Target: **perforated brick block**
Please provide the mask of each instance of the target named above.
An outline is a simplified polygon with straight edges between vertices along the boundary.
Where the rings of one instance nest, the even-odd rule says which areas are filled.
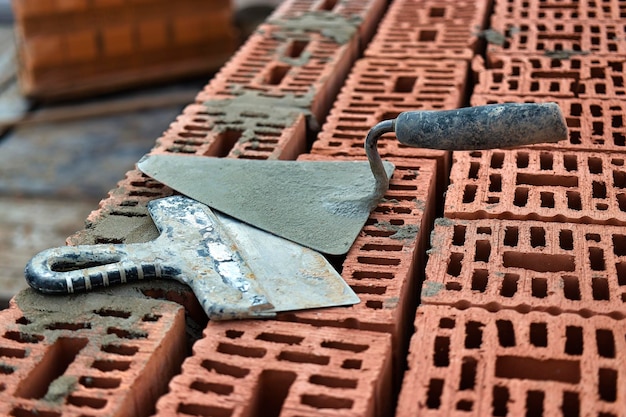
[[[207,104],[193,104],[186,107],[183,112],[157,142],[151,153],[181,153],[199,156],[228,157],[246,159],[294,159],[306,149],[306,133],[305,112],[297,109],[285,111],[278,115],[276,109],[265,107],[258,108],[230,99],[218,99]]]
[[[389,159],[396,167],[385,197],[372,212],[363,229],[344,259],[337,259],[333,261],[341,264],[340,270],[343,278],[360,297],[361,302],[353,306],[283,313],[278,316],[280,320],[295,321],[320,326],[340,327],[391,333],[394,349],[394,362],[399,365],[403,356],[401,348],[408,339],[406,328],[417,302],[416,291],[417,281],[425,266],[424,254],[434,214],[435,161],[420,159]],[[328,157],[316,155],[303,155],[298,160],[328,160]]]
[[[287,416],[387,416],[391,407],[391,344],[389,335],[364,331],[315,327],[302,324],[271,321],[233,321],[229,322],[211,322],[205,330],[203,339],[194,344],[193,355],[186,359],[182,367],[182,372],[171,381],[168,394],[160,399],[157,405],[157,416],[187,415],[222,416],[274,415]]]
[[[525,20],[493,18],[491,22],[491,29],[497,32],[508,35],[502,44],[489,44],[488,53],[517,55],[518,54],[536,54],[553,53],[561,51],[572,51],[581,53],[614,58],[619,57],[626,58],[626,44],[623,40],[626,35],[626,24],[623,20],[607,21],[588,20],[568,21],[562,19],[537,21],[529,19]]]
[[[491,218],[619,225],[626,225],[626,171],[624,154],[594,153],[571,151],[546,150],[540,151],[520,148],[516,150],[497,150],[453,153],[454,160],[450,177],[451,183],[446,194],[445,216],[451,218],[468,219]]]
[[[523,20],[530,20],[538,22],[548,21],[549,22],[567,22],[578,21],[582,22],[611,21],[617,21],[626,18],[626,4],[620,0],[586,1],[562,1],[558,0],[534,2],[522,0],[499,0],[495,2],[494,11],[492,15],[492,20],[508,19],[520,21]]]
[[[148,416],[153,412],[156,401],[166,390],[168,382],[183,361],[186,348],[184,310],[174,303],[140,299],[100,295],[65,297],[44,297],[29,290],[21,293],[12,301],[11,308],[0,312],[2,322],[0,340],[0,372],[3,377],[0,383],[0,411],[3,415],[56,417],[61,416]]]
[[[619,319],[626,318],[626,232],[623,227],[490,219],[473,221],[453,220],[437,220],[432,236],[425,281],[422,288],[422,304],[454,305],[458,307],[479,306],[490,310],[508,308],[523,312],[539,310],[557,314],[571,312],[583,315],[604,314]]]
[[[202,103],[208,100],[232,98],[251,92],[276,99],[276,106],[304,109],[312,114],[318,125],[326,116],[351,66],[358,54],[358,37],[355,26],[347,25],[341,35],[333,38],[324,36],[323,32],[300,30],[289,28],[287,20],[283,26],[264,24],[246,42],[205,88],[196,96],[196,103]]]
[[[477,34],[485,25],[488,1],[436,1],[403,0],[392,2],[378,29],[377,33],[365,52],[365,57],[381,57],[398,59],[433,58],[446,58],[464,60],[470,60],[481,46]]]
[[[597,416],[616,417],[622,415],[626,392],[626,379],[624,375],[626,322],[601,316],[585,318],[572,314],[552,315],[536,312],[524,314],[509,310],[492,313],[476,307],[461,311],[448,307],[420,306],[415,322],[416,332],[412,338],[409,357],[409,369],[405,375],[396,414],[397,417],[420,416],[565,416]]]
[[[365,156],[364,141],[369,130],[382,120],[394,118],[402,111],[455,109],[462,106],[465,100],[465,92],[467,64],[463,61],[445,60],[432,61],[428,60],[398,60],[386,58],[365,58],[356,62],[323,127],[312,147],[312,153],[336,156]],[[390,134],[382,136],[378,143],[378,151],[384,157],[411,157],[437,159],[438,163],[438,184],[446,184],[449,170],[449,152],[409,147],[398,142],[394,135]]]
[[[554,59],[544,56],[521,56],[491,55],[486,66],[481,57],[476,57],[472,63],[472,69],[475,75],[476,84],[474,90],[474,94],[483,95],[500,95],[528,97],[553,97],[576,98],[613,99],[623,100],[626,96],[626,89],[624,71],[626,59],[620,57],[574,56],[569,59]]]
[[[321,15],[326,14],[333,16],[341,16],[357,23],[358,27],[360,42],[363,48],[370,41],[383,14],[387,5],[385,0],[346,0],[342,1],[332,0],[290,0],[281,2],[267,20],[270,22],[281,19],[288,19],[301,18],[313,14]]]
[[[479,95],[474,94],[471,99],[471,105],[476,106],[499,103],[514,102],[556,102],[564,115],[568,129],[569,135],[568,139],[557,143],[545,143],[529,146],[534,149],[575,150],[597,152],[626,152],[626,127],[624,119],[626,112],[626,103],[621,100],[584,99],[566,98],[535,97],[527,98],[519,96]]]

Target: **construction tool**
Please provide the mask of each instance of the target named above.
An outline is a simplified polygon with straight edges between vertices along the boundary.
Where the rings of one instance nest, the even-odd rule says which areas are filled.
[[[397,118],[379,123],[367,135],[365,146],[369,162],[347,162],[267,161],[175,155],[148,155],[137,164],[141,171],[179,192],[244,222],[318,251],[335,255],[346,253],[360,232],[370,213],[387,190],[393,166],[381,160],[376,146],[379,137],[384,133],[395,132],[398,140],[408,146],[447,150],[462,150],[496,148],[527,145],[543,142],[556,142],[567,138],[567,128],[559,107],[555,103],[537,104],[522,104],[508,103],[441,111],[402,112]]]
[[[98,287],[155,278],[174,279],[190,286],[210,319],[218,320],[253,317],[270,317],[281,311],[356,304],[360,299],[321,254],[223,215],[214,213],[205,205],[182,196],[173,196],[149,202],[148,209],[161,235],[153,242],[134,244],[107,244],[59,247],[46,250],[33,257],[26,267],[25,274],[29,285],[42,292],[52,294],[65,294],[92,290]]]

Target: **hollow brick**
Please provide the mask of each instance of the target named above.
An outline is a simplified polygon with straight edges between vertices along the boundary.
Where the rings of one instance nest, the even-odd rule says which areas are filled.
[[[626,18],[626,6],[621,0],[609,0],[600,2],[586,1],[560,1],[556,0],[541,2],[533,2],[522,0],[500,0],[495,3],[492,20],[508,19],[517,21],[530,20],[537,22],[549,21],[547,22],[562,21],[568,22],[577,21],[587,22],[592,21],[617,21]]]
[[[620,319],[626,317],[626,234],[622,227],[492,219],[471,221],[442,219],[437,221],[432,235],[425,281],[422,287],[422,304],[483,307],[490,310],[506,308],[521,311],[545,311],[555,315],[563,313],[577,313],[585,316],[601,314]]]
[[[391,345],[389,335],[363,331],[315,327],[303,324],[272,321],[235,321],[231,322],[212,322],[206,327],[203,338],[194,345],[192,355],[185,360],[181,373],[171,381],[169,393],[160,399],[157,405],[157,416],[182,415],[196,415],[204,410],[217,410],[217,415],[244,415],[267,414],[278,415],[379,416],[387,414],[391,404]]]
[[[461,311],[448,307],[420,306],[415,322],[416,332],[411,341],[408,370],[405,376],[395,416],[501,416],[556,415],[560,416],[585,415],[617,416],[621,414],[626,388],[623,363],[626,350],[624,322],[600,316],[585,318],[572,314],[553,315],[537,312],[522,314],[507,309],[493,313],[483,309],[471,308]]]

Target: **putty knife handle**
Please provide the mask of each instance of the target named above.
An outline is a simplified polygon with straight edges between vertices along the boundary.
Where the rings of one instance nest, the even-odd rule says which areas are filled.
[[[25,269],[25,276],[29,285],[39,291],[50,294],[62,294],[87,291],[97,287],[129,282],[145,279],[167,277],[176,273],[171,267],[160,265],[154,262],[154,255],[150,258],[141,256],[143,244],[121,245],[110,245],[99,245],[69,246],[47,249],[37,254],[30,260]]]
[[[414,147],[448,150],[474,150],[522,146],[546,142],[556,142],[567,139],[567,127],[559,106],[555,103],[504,103],[442,111],[417,111],[403,112],[395,119],[394,128],[398,140],[403,144]]]

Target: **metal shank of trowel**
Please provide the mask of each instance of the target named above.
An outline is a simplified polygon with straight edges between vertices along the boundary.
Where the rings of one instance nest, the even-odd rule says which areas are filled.
[[[373,173],[376,179],[376,190],[384,192],[388,187],[388,179],[382,165],[382,161],[377,149],[377,141],[384,133],[395,132],[398,141],[408,146],[444,150],[474,150],[515,147],[547,142],[556,142],[567,139],[567,127],[562,113],[557,103],[504,103],[442,111],[413,111],[400,113],[396,119],[382,121],[370,130],[365,141],[365,149]]]

